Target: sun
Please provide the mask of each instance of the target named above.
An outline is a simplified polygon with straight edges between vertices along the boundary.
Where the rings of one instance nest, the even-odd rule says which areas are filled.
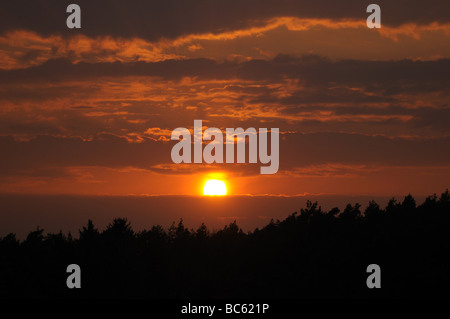
[[[225,184],[223,181],[214,179],[210,179],[205,183],[204,188],[204,195],[213,196],[222,196],[227,194],[227,189]]]

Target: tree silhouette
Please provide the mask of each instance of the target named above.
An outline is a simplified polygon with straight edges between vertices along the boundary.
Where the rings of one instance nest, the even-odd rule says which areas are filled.
[[[409,193],[401,202],[391,199],[383,210],[375,201],[370,201],[362,214],[360,204],[348,204],[341,213],[338,207],[325,211],[315,202],[307,201],[305,207],[281,220],[271,220],[266,226],[244,234],[236,220],[217,231],[210,232],[204,223],[194,231],[185,227],[182,219],[177,223],[173,222],[167,231],[161,225],[154,225],[148,230],[134,232],[127,218],[115,218],[102,232],[96,228],[92,220],[82,227],[77,238],[63,232],[44,234],[44,230],[38,227],[21,242],[11,233],[0,239],[0,297],[74,297],[215,298],[249,298],[374,297],[449,297],[450,241],[450,195],[448,190],[439,196],[431,195],[419,206]],[[79,264],[83,272],[83,289],[68,290],[65,285],[66,266],[73,263]],[[383,272],[383,288],[371,290],[366,287],[366,267],[373,263],[379,264]]]

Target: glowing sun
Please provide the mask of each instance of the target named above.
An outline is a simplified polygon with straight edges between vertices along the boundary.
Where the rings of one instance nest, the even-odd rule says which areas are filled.
[[[211,179],[206,182],[204,186],[204,195],[214,196],[221,195],[226,195],[227,191],[227,190],[226,186],[224,182],[219,180]]]

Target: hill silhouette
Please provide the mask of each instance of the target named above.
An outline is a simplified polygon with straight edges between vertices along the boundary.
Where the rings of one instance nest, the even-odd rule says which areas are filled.
[[[67,297],[100,298],[118,297],[125,298],[371,298],[428,298],[432,297],[449,298],[450,272],[450,195],[448,190],[439,196],[430,196],[419,206],[410,194],[401,203],[392,199],[384,209],[372,200],[363,212],[359,204],[348,204],[342,212],[338,207],[324,212],[317,202],[307,201],[306,207],[282,220],[273,220],[263,228],[246,233],[234,222],[215,232],[210,232],[204,223],[195,230],[186,228],[181,219],[166,230],[158,224],[147,230],[135,232],[126,218],[116,218],[103,231],[99,231],[91,220],[80,230],[77,239],[70,234],[56,233],[44,234],[44,230],[39,228],[30,232],[25,240],[19,241],[13,233],[0,238],[0,297],[63,298]],[[66,266],[77,263],[81,267],[82,289],[68,289],[66,285]],[[382,289],[368,289],[366,285],[366,269],[369,264],[378,264],[381,268]]]

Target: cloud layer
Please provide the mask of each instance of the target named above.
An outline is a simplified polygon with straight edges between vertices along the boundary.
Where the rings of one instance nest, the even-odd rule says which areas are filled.
[[[0,158],[0,191],[20,192],[196,194],[201,179],[220,170],[228,178],[236,193],[245,193],[358,192],[364,187],[374,193],[416,190],[424,194],[443,191],[449,176],[450,107],[449,102],[450,36],[449,5],[447,1],[409,1],[381,1],[383,28],[372,31],[365,26],[365,5],[359,1],[144,1],[119,2],[115,1],[79,1],[82,11],[82,30],[70,30],[65,27],[67,1],[2,2],[0,14],[0,147],[5,155]],[[259,165],[174,165],[170,158],[170,132],[177,127],[192,128],[195,119],[202,119],[205,127],[280,128],[280,172],[263,180],[259,173]],[[414,173],[418,180],[413,186],[410,178]],[[382,179],[389,180],[389,191]]]

